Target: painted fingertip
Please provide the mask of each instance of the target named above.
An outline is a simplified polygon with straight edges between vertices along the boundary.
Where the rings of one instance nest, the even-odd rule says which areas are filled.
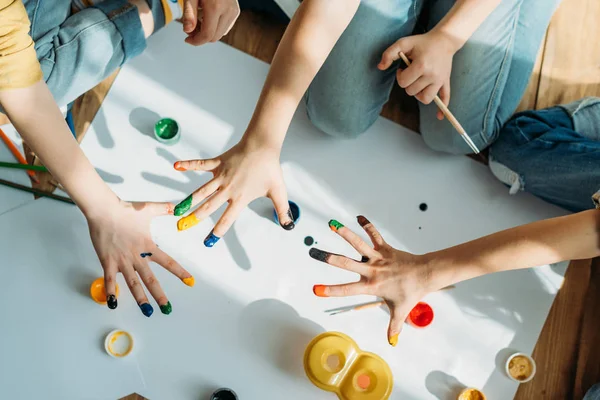
[[[203,242],[206,247],[213,247],[220,239],[221,238],[215,235],[214,234],[212,230],[206,238],[205,238],[204,242]]]
[[[111,294],[107,298],[107,305],[109,309],[115,309],[117,308],[118,304],[116,296]]]
[[[165,303],[167,304],[161,305],[160,304],[160,309],[163,314],[167,315],[171,313],[172,311],[172,307],[170,302]]]
[[[190,277],[182,279],[183,283],[190,287],[193,287],[195,284],[195,280],[193,276],[190,276]]]
[[[180,216],[184,214],[191,208],[192,204],[192,194],[187,197],[174,207],[174,215],[176,216]]]
[[[180,161],[176,161],[173,166],[175,170],[180,171],[184,171],[188,170],[184,167]]]
[[[361,257],[361,262],[364,263],[369,262],[370,259],[368,258],[370,257],[364,256]]]
[[[289,208],[287,212],[287,217],[289,218],[289,222],[282,224],[282,227],[286,230],[290,230],[294,229],[295,225],[293,221],[294,221],[294,216],[291,208]]]
[[[181,231],[186,230],[198,224],[201,221],[194,215],[196,214],[191,214],[187,216],[178,220],[177,225],[178,230]]]
[[[330,229],[335,232],[337,232],[340,228],[344,227],[344,225],[338,221],[334,219],[331,219],[328,224],[329,224]]]
[[[142,303],[144,304],[140,304],[139,307],[141,311],[146,317],[150,317],[153,313],[153,307],[148,303]]]
[[[330,255],[331,254],[316,248],[312,248],[309,250],[309,254],[313,259],[324,262],[327,262],[328,259]]]
[[[357,221],[361,227],[363,227],[370,223],[370,221],[368,219],[361,215],[360,215],[358,216],[357,217]]]
[[[325,293],[326,289],[326,286],[324,285],[314,285],[313,288],[313,292],[316,296],[321,297],[327,297],[329,296]]]
[[[389,337],[389,343],[392,347],[396,347],[396,346],[398,342],[398,338],[399,334],[392,335],[394,336]]]

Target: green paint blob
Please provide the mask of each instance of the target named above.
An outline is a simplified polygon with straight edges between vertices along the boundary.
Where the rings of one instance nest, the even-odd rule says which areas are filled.
[[[335,228],[335,230],[337,230],[343,227],[344,227],[344,225],[336,220],[333,219],[329,221],[329,226],[333,228]]]
[[[179,127],[178,123],[174,120],[170,118],[163,118],[156,123],[154,129],[155,137],[160,141],[164,143],[169,142],[176,140],[179,136]]]
[[[175,206],[174,211],[174,215],[176,216],[180,216],[184,214],[191,208],[192,202],[192,195],[190,195],[182,201],[177,205]]]
[[[164,305],[160,305],[160,308],[162,313],[167,315],[171,313],[172,311],[172,307],[170,302],[168,302],[168,303]]]

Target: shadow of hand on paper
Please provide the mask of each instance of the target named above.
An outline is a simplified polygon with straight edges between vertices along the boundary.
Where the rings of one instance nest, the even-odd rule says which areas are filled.
[[[453,376],[449,375],[444,372],[436,370],[429,373],[425,380],[425,385],[428,391],[439,400],[448,400],[457,398],[461,390],[463,390],[466,386]]]
[[[142,134],[150,137],[154,139],[154,126],[161,118],[159,114],[145,107],[137,107],[130,112],[129,117],[129,123]]]

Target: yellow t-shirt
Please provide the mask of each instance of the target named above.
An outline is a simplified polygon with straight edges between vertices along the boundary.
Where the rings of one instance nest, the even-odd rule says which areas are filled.
[[[36,54],[33,41],[29,34],[30,24],[26,10],[21,0],[0,0],[0,90],[28,87],[42,79],[42,72]]]

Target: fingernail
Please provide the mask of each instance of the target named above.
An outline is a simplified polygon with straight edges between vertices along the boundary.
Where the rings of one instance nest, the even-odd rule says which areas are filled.
[[[203,242],[206,247],[213,247],[220,239],[221,238],[215,235],[214,234],[212,230],[206,238],[205,238],[204,242]]]
[[[109,295],[107,299],[107,304],[109,309],[116,309],[118,304],[117,299],[115,295]]]
[[[154,254],[150,252],[144,252],[146,253],[142,253],[139,255],[143,258],[148,257],[150,257]]]
[[[191,214],[186,217],[180,219],[177,223],[177,227],[179,231],[187,230],[188,229],[198,224],[201,221],[194,215],[196,214]]]
[[[293,214],[291,208],[289,208],[287,212],[287,215],[289,219],[289,222],[282,224],[283,229],[287,230],[291,230],[294,229],[295,225],[293,221],[294,219]]]
[[[337,232],[340,228],[344,227],[344,225],[336,220],[333,219],[328,222],[329,226],[332,231]]]
[[[357,216],[357,221],[361,227],[365,227],[364,226],[371,223],[370,222],[368,219],[361,215]]]
[[[309,255],[314,259],[319,260],[317,261],[327,262],[328,258],[330,255],[330,253],[328,253],[319,249],[315,248],[311,248],[309,251]]]
[[[393,347],[395,347],[396,346],[398,342],[398,338],[399,334],[395,334],[389,338],[389,344]]]
[[[181,162],[178,161],[174,163],[173,167],[178,171],[184,171],[188,170],[186,168],[182,166]]]
[[[191,208],[192,202],[192,194],[185,198],[185,199],[175,206],[174,211],[174,215],[176,216],[180,216],[184,214]]]
[[[326,286],[324,285],[314,285],[313,288],[313,292],[316,296],[321,297],[328,297],[326,293],[325,295]]]
[[[170,302],[168,302],[164,305],[160,305],[161,312],[166,315],[170,314],[172,311],[172,307]]]
[[[182,280],[187,286],[192,287],[194,286],[195,282],[195,280],[193,276],[191,276],[187,278],[183,278]]]
[[[364,263],[369,261],[370,260],[369,257],[365,256],[362,256],[361,258],[361,262]]]
[[[142,312],[146,317],[150,317],[153,313],[153,307],[148,303],[143,303],[145,304],[140,304],[139,306]]]

